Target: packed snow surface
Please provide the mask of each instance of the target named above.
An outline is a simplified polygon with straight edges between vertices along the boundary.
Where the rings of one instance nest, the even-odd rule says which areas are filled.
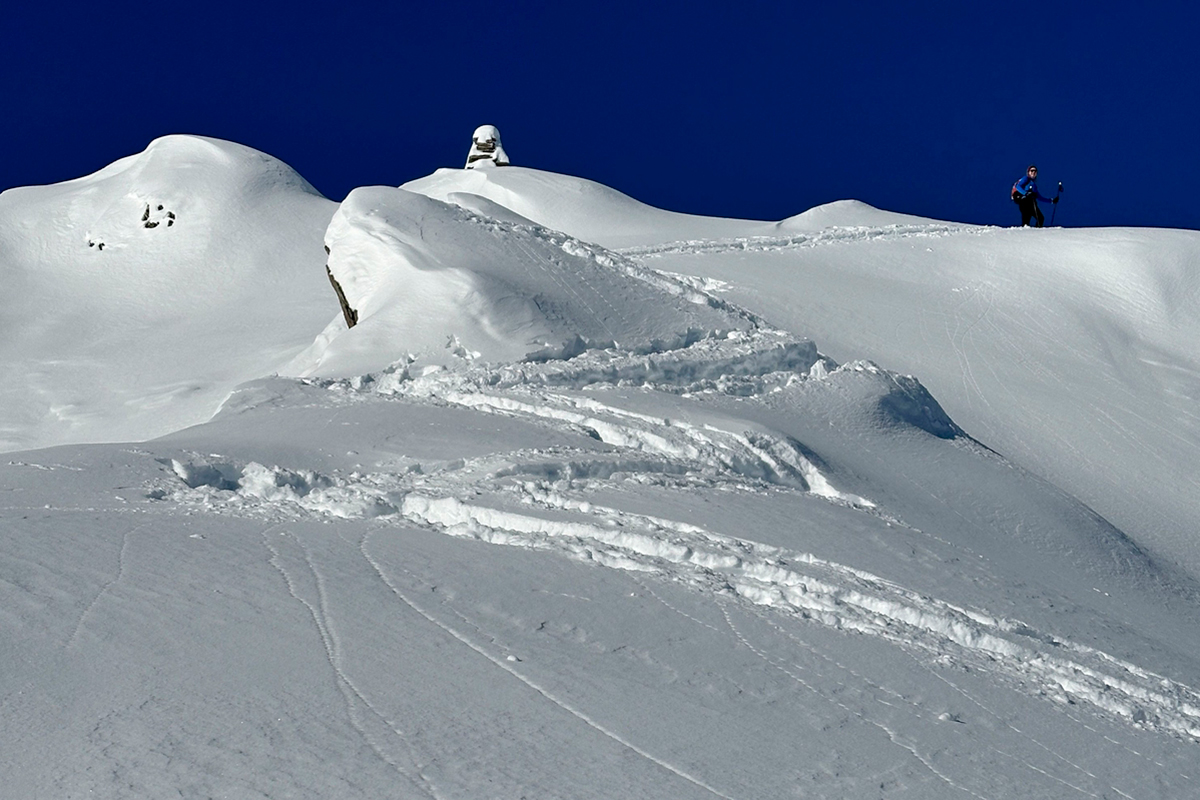
[[[233,143],[170,136],[88,178],[0,196],[0,268],[9,287],[0,357],[15,376],[0,406],[6,453],[0,464],[0,755],[11,797],[569,797],[1188,798],[1200,796],[1200,604],[1196,451],[1198,233],[1144,230],[1002,230],[923,220],[843,200],[776,223],[698,218],[651,208],[593,182],[519,167],[441,171],[401,187],[362,187],[334,205],[278,161]],[[357,322],[349,328],[335,286]]]

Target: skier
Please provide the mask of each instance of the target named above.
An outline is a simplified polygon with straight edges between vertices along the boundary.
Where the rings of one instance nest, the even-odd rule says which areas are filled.
[[[1022,226],[1029,226],[1031,218],[1036,218],[1036,227],[1043,227],[1045,217],[1038,206],[1038,201],[1047,202],[1058,204],[1058,197],[1050,198],[1040,195],[1036,183],[1038,169],[1036,165],[1030,165],[1027,170],[1026,175],[1018,180],[1013,186],[1011,194],[1012,199],[1019,207],[1022,218]]]
[[[496,127],[491,125],[484,125],[477,128],[472,137],[472,142],[465,168],[470,169],[486,166],[509,166],[509,161],[500,141],[500,133]]]

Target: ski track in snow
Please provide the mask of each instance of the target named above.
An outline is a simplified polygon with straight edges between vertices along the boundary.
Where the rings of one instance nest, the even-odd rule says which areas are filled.
[[[933,765],[928,757],[922,755],[914,746],[903,741],[897,732],[860,710],[852,708],[834,697],[824,694],[811,683],[802,677],[789,666],[771,657],[751,643],[735,625],[727,607],[722,606],[721,611],[729,629],[737,641],[770,666],[784,674],[810,692],[838,707],[844,712],[866,724],[880,730],[892,744],[906,751],[939,780],[951,787],[981,800],[989,799],[960,784]]]
[[[652,245],[623,248],[614,251],[626,257],[639,259],[681,254],[708,254],[734,252],[763,252],[798,249],[866,241],[895,240],[914,238],[936,238],[969,232],[981,232],[989,229],[977,226],[931,223],[927,224],[897,224],[882,226],[864,226],[832,227],[817,231],[778,236],[762,236],[678,241]]]
[[[79,638],[92,611],[101,601],[122,579],[126,572],[127,561],[126,554],[131,538],[137,533],[148,527],[152,523],[148,522],[129,529],[123,534],[121,546],[118,552],[116,573],[114,577],[103,585],[93,599],[81,614],[73,631],[63,646],[65,650],[72,648]]]
[[[581,306],[594,315],[605,330],[609,339],[617,338],[607,321],[608,316],[595,314],[594,306],[582,297],[571,282],[563,281],[559,271],[548,268],[544,262],[545,260],[532,251],[530,247],[518,237],[513,237],[511,241],[528,257],[528,261],[536,264],[544,275],[552,280],[580,302]],[[581,272],[575,274],[574,279],[583,286],[590,295],[604,304],[613,318],[620,321],[620,327],[625,327],[627,321],[624,316],[608,299],[604,293],[598,291],[589,283],[585,274]]]
[[[901,647],[919,669],[944,684],[992,718],[1022,741],[1043,752],[1091,781],[1105,786],[1131,800],[1136,798],[1117,787],[1105,784],[1101,778],[1035,737],[1022,731],[1001,715],[909,651]],[[880,705],[905,709],[918,719],[929,713],[929,709],[886,687],[839,661],[780,625],[778,621],[766,617],[767,624],[779,634],[810,654],[838,670],[853,676],[858,685],[885,694],[889,699],[872,698]],[[765,661],[828,701],[847,711],[848,707],[796,676],[781,662],[758,650],[733,623],[728,605],[722,604],[722,614],[740,642]],[[1019,763],[1026,768],[1092,798],[1102,796],[1059,777],[1021,757],[998,750],[990,745],[989,749]],[[1162,770],[1164,764],[1154,761],[1104,735],[1104,740]],[[931,772],[955,788],[977,797],[977,793],[931,768]],[[707,627],[712,627],[675,609],[646,586],[647,592],[676,612]],[[1066,716],[1095,735],[1103,734],[1064,711]],[[876,721],[867,719],[870,715],[865,711],[853,711],[856,715],[882,728],[887,729]],[[836,679],[832,682],[842,691],[853,691],[845,682]],[[909,750],[924,766],[930,767],[925,758]],[[863,702],[861,709],[867,709],[872,704]],[[1185,780],[1191,781],[1186,775],[1179,775]]]
[[[625,380],[673,391],[720,388],[733,393],[765,393],[782,381],[823,379],[816,352],[796,363],[796,353],[765,335],[767,344],[748,345],[741,340],[699,344],[725,354],[712,375],[674,360],[673,353],[619,360],[597,353],[570,361],[443,372],[415,378],[397,370],[351,380],[309,381],[328,390],[331,404],[362,402],[365,396],[464,408],[517,417],[591,436],[608,447],[596,450],[557,449],[516,452],[455,462],[436,469],[323,476],[309,470],[245,464],[235,486],[208,464],[174,464],[175,483],[157,488],[158,495],[194,510],[245,515],[276,521],[301,518],[395,519],[443,533],[508,546],[545,550],[605,567],[681,585],[708,596],[838,630],[874,636],[906,651],[1000,675],[1029,695],[1043,694],[1061,705],[1082,701],[1110,718],[1176,736],[1200,740],[1200,692],[1088,647],[1055,638],[1027,625],[921,595],[876,575],[820,558],[718,533],[696,525],[608,508],[585,499],[588,485],[619,477],[637,482],[739,492],[788,491],[807,493],[868,514],[879,514],[870,500],[838,491],[793,443],[648,415],[597,399],[611,394],[570,394],[573,389]],[[273,562],[313,618],[353,716],[371,720],[398,738],[404,734],[376,711],[340,668],[340,646],[323,607],[321,580],[308,555],[288,562],[281,547],[268,542]],[[1040,741],[1025,737],[1031,745],[1068,766],[1090,774]],[[1008,723],[963,690],[937,676],[986,713]],[[889,737],[924,763],[925,759],[893,734]],[[316,583],[305,593],[300,575]]]
[[[818,658],[836,668],[853,676],[858,682],[888,696],[891,701],[875,698],[877,703],[890,706],[899,706],[906,709],[918,718],[922,717],[930,711],[923,706],[913,702],[902,694],[882,685],[849,667],[792,633],[773,620],[768,620],[768,624],[783,636]],[[1049,752],[1058,759],[1065,760],[1070,764],[1092,778],[1097,778],[1089,772],[1072,763],[1036,740],[1024,734],[973,698],[958,686],[936,672],[918,658],[905,650],[906,654],[911,658],[924,673],[928,673],[968,699],[1022,738],[1032,742],[1044,750]],[[835,680],[835,685],[844,688],[848,688],[845,683],[839,680]],[[1045,773],[1034,765],[1025,763],[1028,768]],[[965,788],[968,793],[975,794]]]
[[[977,699],[973,695],[945,677],[914,658],[917,663],[924,671],[940,681],[1016,735],[1093,780],[1100,779],[1085,768],[1077,764],[1032,736],[1026,734],[1016,727],[1011,722]],[[1007,753],[1001,753],[1007,757],[1019,761],[1027,767],[1044,775],[1050,775],[1046,771]],[[1055,780],[1083,793],[1093,794],[1053,776],[1049,776]]]
[[[313,559],[310,549],[298,537],[285,531],[279,533],[274,542],[268,534],[282,526],[272,525],[260,532],[264,545],[271,554],[270,563],[281,575],[291,596],[304,606],[313,621],[346,707],[347,716],[352,726],[374,754],[422,794],[437,800],[438,794],[416,765],[414,755],[403,730],[366,697],[363,691],[344,669],[342,643],[329,610],[325,580]],[[406,749],[404,756],[394,751],[397,743]],[[299,554],[292,552],[290,559],[287,550],[298,550]],[[405,767],[401,761],[407,761],[411,766]]]
[[[969,350],[972,336],[978,326],[988,320],[993,304],[991,297],[985,294],[987,287],[973,287],[970,293],[955,309],[953,331],[949,330],[951,324],[947,320],[947,329],[948,337],[960,365],[964,386],[964,394],[969,406],[973,405],[973,399],[978,399],[984,406],[988,406],[987,395],[981,388],[975,375]],[[976,310],[967,311],[968,307],[973,307],[978,304],[982,307]]]
[[[415,612],[476,653],[503,670],[542,697],[581,721],[602,735],[661,768],[717,797],[729,800],[735,799],[685,771],[659,758],[618,733],[610,729],[556,694],[548,690],[475,642],[455,628],[440,620],[419,606],[388,575],[378,560],[371,556],[369,550],[370,530],[360,542],[359,550],[394,595]]]

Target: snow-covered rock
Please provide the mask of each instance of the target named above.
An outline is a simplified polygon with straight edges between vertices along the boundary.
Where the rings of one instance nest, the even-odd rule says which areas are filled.
[[[492,125],[482,125],[475,130],[472,136],[472,144],[468,154],[465,169],[471,169],[484,168],[492,166],[508,166],[510,162],[501,142],[499,129]]]

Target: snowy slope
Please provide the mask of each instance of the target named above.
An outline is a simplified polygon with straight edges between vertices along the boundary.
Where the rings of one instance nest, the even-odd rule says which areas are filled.
[[[1075,494],[1139,541],[1200,574],[1200,486],[1196,469],[1200,438],[1194,398],[1200,395],[1200,363],[1194,347],[1200,336],[1200,234],[1191,231],[1111,230],[1011,230],[929,225],[839,229],[793,241],[683,243],[644,254],[643,264],[728,284],[727,299],[750,306],[771,322],[815,339],[833,358],[868,357],[897,370],[918,375],[959,425],[1007,456]]]
[[[1200,332],[1200,236],[1192,231],[1112,230],[1008,230],[951,224],[887,212],[853,201],[830,203],[774,224],[685,217],[655,210],[643,215],[636,201],[567,177],[493,170],[479,176],[443,169],[406,186],[440,196],[483,196],[528,218],[611,247],[649,267],[696,278],[709,287],[728,288],[723,297],[755,311],[767,322],[814,340],[836,360],[868,358],[895,370],[919,376],[959,424],[994,448],[1080,497],[1146,546],[1200,574],[1200,551],[1193,532],[1200,528],[1200,480],[1196,469],[1200,438],[1194,400],[1200,393],[1200,361],[1194,351]],[[658,236],[637,226],[652,219]],[[592,192],[604,198],[593,214]]]
[[[1152,512],[1183,525],[1192,449],[1188,416],[1194,234],[1151,231],[1000,231],[922,220],[843,201],[776,223],[695,218],[649,208],[595,183],[518,168],[440,172],[405,187],[356,189],[337,210],[296,183],[267,181],[287,208],[306,196],[317,224],[303,231],[313,307],[305,342],[281,355],[280,338],[249,330],[238,340],[246,365],[267,365],[233,391],[213,419],[140,444],[74,445],[8,454],[0,463],[0,728],[7,790],[20,797],[572,797],[1188,798],[1200,795],[1200,585],[1187,569],[1195,549],[1126,512],[1157,490]],[[213,319],[251,318],[263,296],[247,291],[190,316],[188,346],[167,339],[180,373],[207,374]],[[1151,442],[1070,433],[1120,409],[1170,415]],[[34,219],[23,192],[66,196],[71,185],[4,194],[4,219]],[[212,252],[229,252],[246,234],[225,218],[208,227]],[[328,266],[359,318],[348,329],[324,268]],[[180,296],[202,259],[164,277]],[[257,287],[260,261],[229,267]],[[9,225],[4,250],[35,247]],[[278,163],[219,142],[242,163]],[[298,217],[262,226],[300,236]],[[84,400],[98,405],[108,389],[87,385]],[[4,423],[25,436],[20,415],[6,409]],[[1102,479],[1100,466],[1145,471]]]
[[[663,797],[860,796],[913,797],[1190,796],[1200,720],[1195,590],[1157,568],[1077,502],[944,427],[917,387],[860,366],[824,373],[810,351],[722,352],[716,343],[671,357],[586,355],[571,361],[405,378],[392,371],[368,379],[248,384],[215,422],[137,447],[97,446],[19,454],[0,470],[7,492],[2,588],[9,640],[18,656],[3,671],[5,741],[15,742],[10,783],[24,794],[146,796],[182,789],[184,796],[250,793],[306,797],[644,796]],[[699,370],[758,363],[721,387],[696,385],[682,363]],[[644,376],[622,388],[604,378],[614,373]]]
[[[335,207],[282,162],[241,145],[193,136],[171,136],[153,141],[143,153],[120,160],[93,175],[56,185],[15,189],[0,194],[0,272],[6,289],[0,297],[0,364],[6,374],[23,376],[0,387],[0,450],[69,441],[142,439],[207,419],[237,383],[272,372],[306,346],[331,315],[322,270],[321,235]]]

